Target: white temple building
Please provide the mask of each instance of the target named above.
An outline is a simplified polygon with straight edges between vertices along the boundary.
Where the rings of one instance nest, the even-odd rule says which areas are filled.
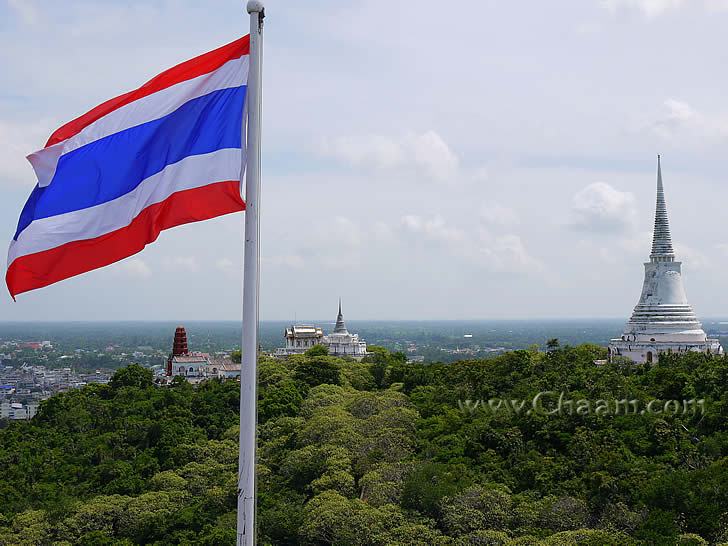
[[[321,344],[324,336],[323,331],[320,327],[305,325],[293,325],[286,328],[284,332],[286,343],[285,347],[279,348],[274,352],[274,356],[281,357],[304,353],[313,346]]]
[[[327,347],[330,355],[337,356],[345,356],[357,359],[362,358],[368,354],[366,342],[359,339],[359,335],[350,333],[345,324],[341,308],[341,301],[339,301],[339,308],[334,330],[326,336],[320,327],[308,325],[293,325],[285,329],[284,334],[286,341],[286,346],[277,349],[273,354],[277,357],[284,357],[304,353],[309,349],[317,345],[323,345]]]
[[[712,354],[724,354],[719,340],[708,338],[687,299],[682,280],[681,263],[676,261],[671,239],[661,171],[660,159],[658,155],[657,196],[652,250],[649,262],[645,263],[645,274],[642,292],[639,300],[621,338],[612,339],[609,345],[609,357],[624,356],[636,363],[654,362],[664,353],[702,352]]]
[[[365,341],[359,339],[359,335],[349,333],[344,321],[341,306],[341,301],[339,301],[339,308],[334,330],[328,335],[323,337],[323,344],[328,347],[330,355],[339,356],[346,356],[354,358],[362,358],[367,355],[367,346]]]

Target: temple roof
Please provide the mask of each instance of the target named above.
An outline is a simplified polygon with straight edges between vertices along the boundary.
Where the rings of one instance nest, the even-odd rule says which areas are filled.
[[[650,255],[651,261],[673,261],[675,256],[672,244],[668,218],[661,172],[660,156],[658,154],[657,189],[656,209],[655,216],[652,250]]]
[[[320,327],[305,325],[293,325],[285,329],[284,337],[299,338],[301,339],[306,338],[319,338],[323,336],[323,332]]]
[[[335,326],[333,332],[334,333],[349,334],[345,324],[342,312],[341,305],[341,298],[339,301],[339,306],[338,313]]]

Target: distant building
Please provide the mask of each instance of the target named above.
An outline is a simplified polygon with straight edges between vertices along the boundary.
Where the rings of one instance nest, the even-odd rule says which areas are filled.
[[[708,338],[687,299],[682,280],[681,262],[676,262],[670,232],[659,159],[658,155],[657,198],[652,250],[649,262],[644,264],[645,272],[642,293],[638,302],[621,338],[612,339],[609,345],[609,358],[617,356],[625,357],[637,363],[657,361],[661,353],[701,352],[711,354],[724,354],[719,340]]]
[[[324,335],[320,327],[304,325],[293,325],[286,328],[284,332],[284,337],[286,341],[285,347],[276,349],[274,356],[283,357],[298,354],[302,354],[309,349],[316,345],[322,344]]]
[[[33,402],[26,404],[15,402],[2,402],[0,405],[0,419],[23,420],[29,420],[36,415],[39,403]]]
[[[240,377],[241,369],[241,364],[232,362],[231,360],[226,359],[219,361],[213,361],[208,368],[211,377],[217,377],[221,379],[236,379]]]
[[[359,339],[359,335],[349,333],[344,321],[341,306],[341,301],[339,301],[339,308],[334,330],[328,335],[323,337],[323,344],[328,347],[329,354],[335,356],[346,356],[354,358],[362,358],[367,355],[367,346],[365,341]]]
[[[293,325],[285,329],[284,334],[287,346],[276,349],[273,356],[282,357],[304,353],[311,348],[317,345],[324,345],[331,356],[345,356],[355,358],[362,358],[368,354],[366,342],[359,339],[358,334],[350,334],[345,324],[341,308],[341,301],[339,301],[339,308],[334,330],[326,336],[320,327],[308,325]]]
[[[52,345],[50,341],[32,341],[28,342],[20,343],[20,348],[23,349],[39,350],[48,348],[52,348]]]
[[[202,378],[207,376],[208,372],[207,368],[210,364],[209,354],[197,352],[190,352],[188,348],[187,335],[184,327],[180,326],[176,328],[172,352],[169,356],[167,362],[166,375],[170,377],[181,376],[188,378]]]
[[[189,351],[186,330],[182,325],[176,328],[172,351],[167,360],[165,372],[166,378],[185,377],[188,381],[197,382],[207,379],[235,379],[240,377],[241,366],[232,362],[229,357],[223,358],[217,357],[212,359],[208,353]]]

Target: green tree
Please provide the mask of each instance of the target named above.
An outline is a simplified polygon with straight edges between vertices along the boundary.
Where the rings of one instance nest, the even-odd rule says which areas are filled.
[[[327,347],[322,344],[317,344],[305,351],[305,356],[308,358],[312,358],[320,356],[328,356],[329,352]]]
[[[314,387],[323,384],[337,385],[340,384],[340,371],[335,361],[332,357],[324,356],[318,356],[310,358],[307,355],[302,361],[298,362],[295,368],[294,375],[295,379],[310,387]]]
[[[110,382],[111,388],[117,390],[124,387],[133,387],[141,389],[152,386],[153,380],[153,372],[134,363],[133,365],[120,369],[112,377]]]

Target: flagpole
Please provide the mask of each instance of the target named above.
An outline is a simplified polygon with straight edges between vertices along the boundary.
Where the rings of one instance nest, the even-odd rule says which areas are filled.
[[[243,162],[247,156],[247,167],[241,170],[241,186],[243,171],[247,171],[245,177],[246,182],[245,199],[246,207],[245,220],[242,344],[242,353],[240,383],[240,424],[237,514],[237,546],[254,546],[256,539],[256,485],[255,472],[256,454],[258,329],[259,313],[259,202],[261,155],[260,147],[261,127],[261,87],[262,37],[264,10],[262,1],[250,0],[247,4],[247,11],[250,16],[250,58],[247,88],[247,136],[245,121],[241,129],[243,146],[247,143],[247,154],[243,151]]]

